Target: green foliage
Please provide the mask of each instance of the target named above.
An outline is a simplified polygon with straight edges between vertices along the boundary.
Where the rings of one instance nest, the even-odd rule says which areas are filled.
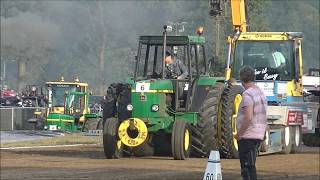
[[[248,21],[249,31],[267,31],[267,30],[270,25],[266,20],[267,19],[266,17],[269,13],[270,11],[267,10],[271,10],[264,7],[268,7],[266,6],[270,5],[271,1],[269,0],[246,0],[246,5],[247,17]]]
[[[298,31],[304,33],[303,47],[303,51],[304,69],[306,73],[310,67],[318,68],[320,67],[319,62],[319,1],[315,0],[306,0],[302,1],[294,0],[288,1],[270,1],[272,2],[268,7],[272,13],[268,13],[267,20],[268,24],[270,24],[267,30],[272,31]],[[284,8],[278,8],[282,6]]]

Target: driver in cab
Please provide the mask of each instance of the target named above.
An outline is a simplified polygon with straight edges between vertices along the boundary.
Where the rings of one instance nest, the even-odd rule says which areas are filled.
[[[165,68],[166,78],[169,79],[186,79],[188,75],[188,70],[186,66],[185,66],[181,60],[177,59],[174,57],[174,53],[170,50],[166,50],[165,61]]]
[[[284,68],[285,66],[285,58],[283,54],[282,55],[280,45],[276,44],[272,44],[271,47],[271,51],[272,59],[274,62],[276,68],[281,67],[279,68]]]

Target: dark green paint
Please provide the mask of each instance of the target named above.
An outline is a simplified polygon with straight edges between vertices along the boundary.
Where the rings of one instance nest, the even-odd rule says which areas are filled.
[[[162,93],[132,93],[131,100],[133,107],[133,109],[132,116],[138,118],[148,118],[163,117],[167,117],[168,115],[166,112],[166,105],[165,103],[166,95]],[[155,104],[159,105],[159,111],[155,112],[154,113],[151,109],[151,106]],[[145,96],[145,100],[141,100],[141,96]]]

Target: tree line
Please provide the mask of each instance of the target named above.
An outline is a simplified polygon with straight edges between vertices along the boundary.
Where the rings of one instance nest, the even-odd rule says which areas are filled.
[[[122,82],[129,76],[133,75],[134,65],[134,57],[137,53],[137,40],[139,35],[162,35],[162,25],[172,22],[186,22],[184,31],[182,35],[194,35],[197,27],[204,26],[207,45],[208,58],[216,57],[217,61],[211,70],[215,72],[223,72],[223,68],[226,57],[226,37],[232,33],[232,27],[230,13],[230,4],[226,3],[221,17],[213,19],[209,16],[209,4],[207,0],[180,1],[166,0],[141,1],[137,0],[119,1],[104,0],[98,1],[52,1],[30,0],[25,1],[11,0],[1,0],[1,56],[2,66],[8,59],[16,59],[16,65],[7,63],[6,82],[13,88],[20,89],[27,84],[42,84],[47,81],[57,80],[62,74],[66,80],[72,80],[75,75],[80,76],[80,80],[89,83],[91,90],[98,94],[102,93],[111,82]],[[312,67],[319,67],[319,1],[315,0],[300,1],[296,0],[246,0],[250,31],[302,31],[305,36],[303,43],[304,70]]]

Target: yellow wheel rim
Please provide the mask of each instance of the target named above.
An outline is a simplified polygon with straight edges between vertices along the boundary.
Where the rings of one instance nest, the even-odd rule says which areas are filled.
[[[241,94],[237,94],[234,100],[233,112],[232,119],[232,126],[233,134],[237,134],[237,129],[236,124],[237,116],[241,100],[242,100],[242,98]],[[233,143],[234,147],[238,150],[238,146],[237,141],[234,137],[233,139]]]
[[[187,151],[189,147],[190,137],[189,131],[187,128],[184,134],[184,147],[185,151]]]
[[[120,139],[122,143],[130,147],[133,147],[141,145],[147,138],[148,134],[148,130],[146,124],[140,119],[136,118],[133,118],[125,120],[120,124],[118,131],[118,134]],[[128,130],[130,125],[130,121],[134,121],[133,122],[135,129],[136,132],[137,130],[137,134],[136,137],[130,137],[129,133],[128,135]]]

